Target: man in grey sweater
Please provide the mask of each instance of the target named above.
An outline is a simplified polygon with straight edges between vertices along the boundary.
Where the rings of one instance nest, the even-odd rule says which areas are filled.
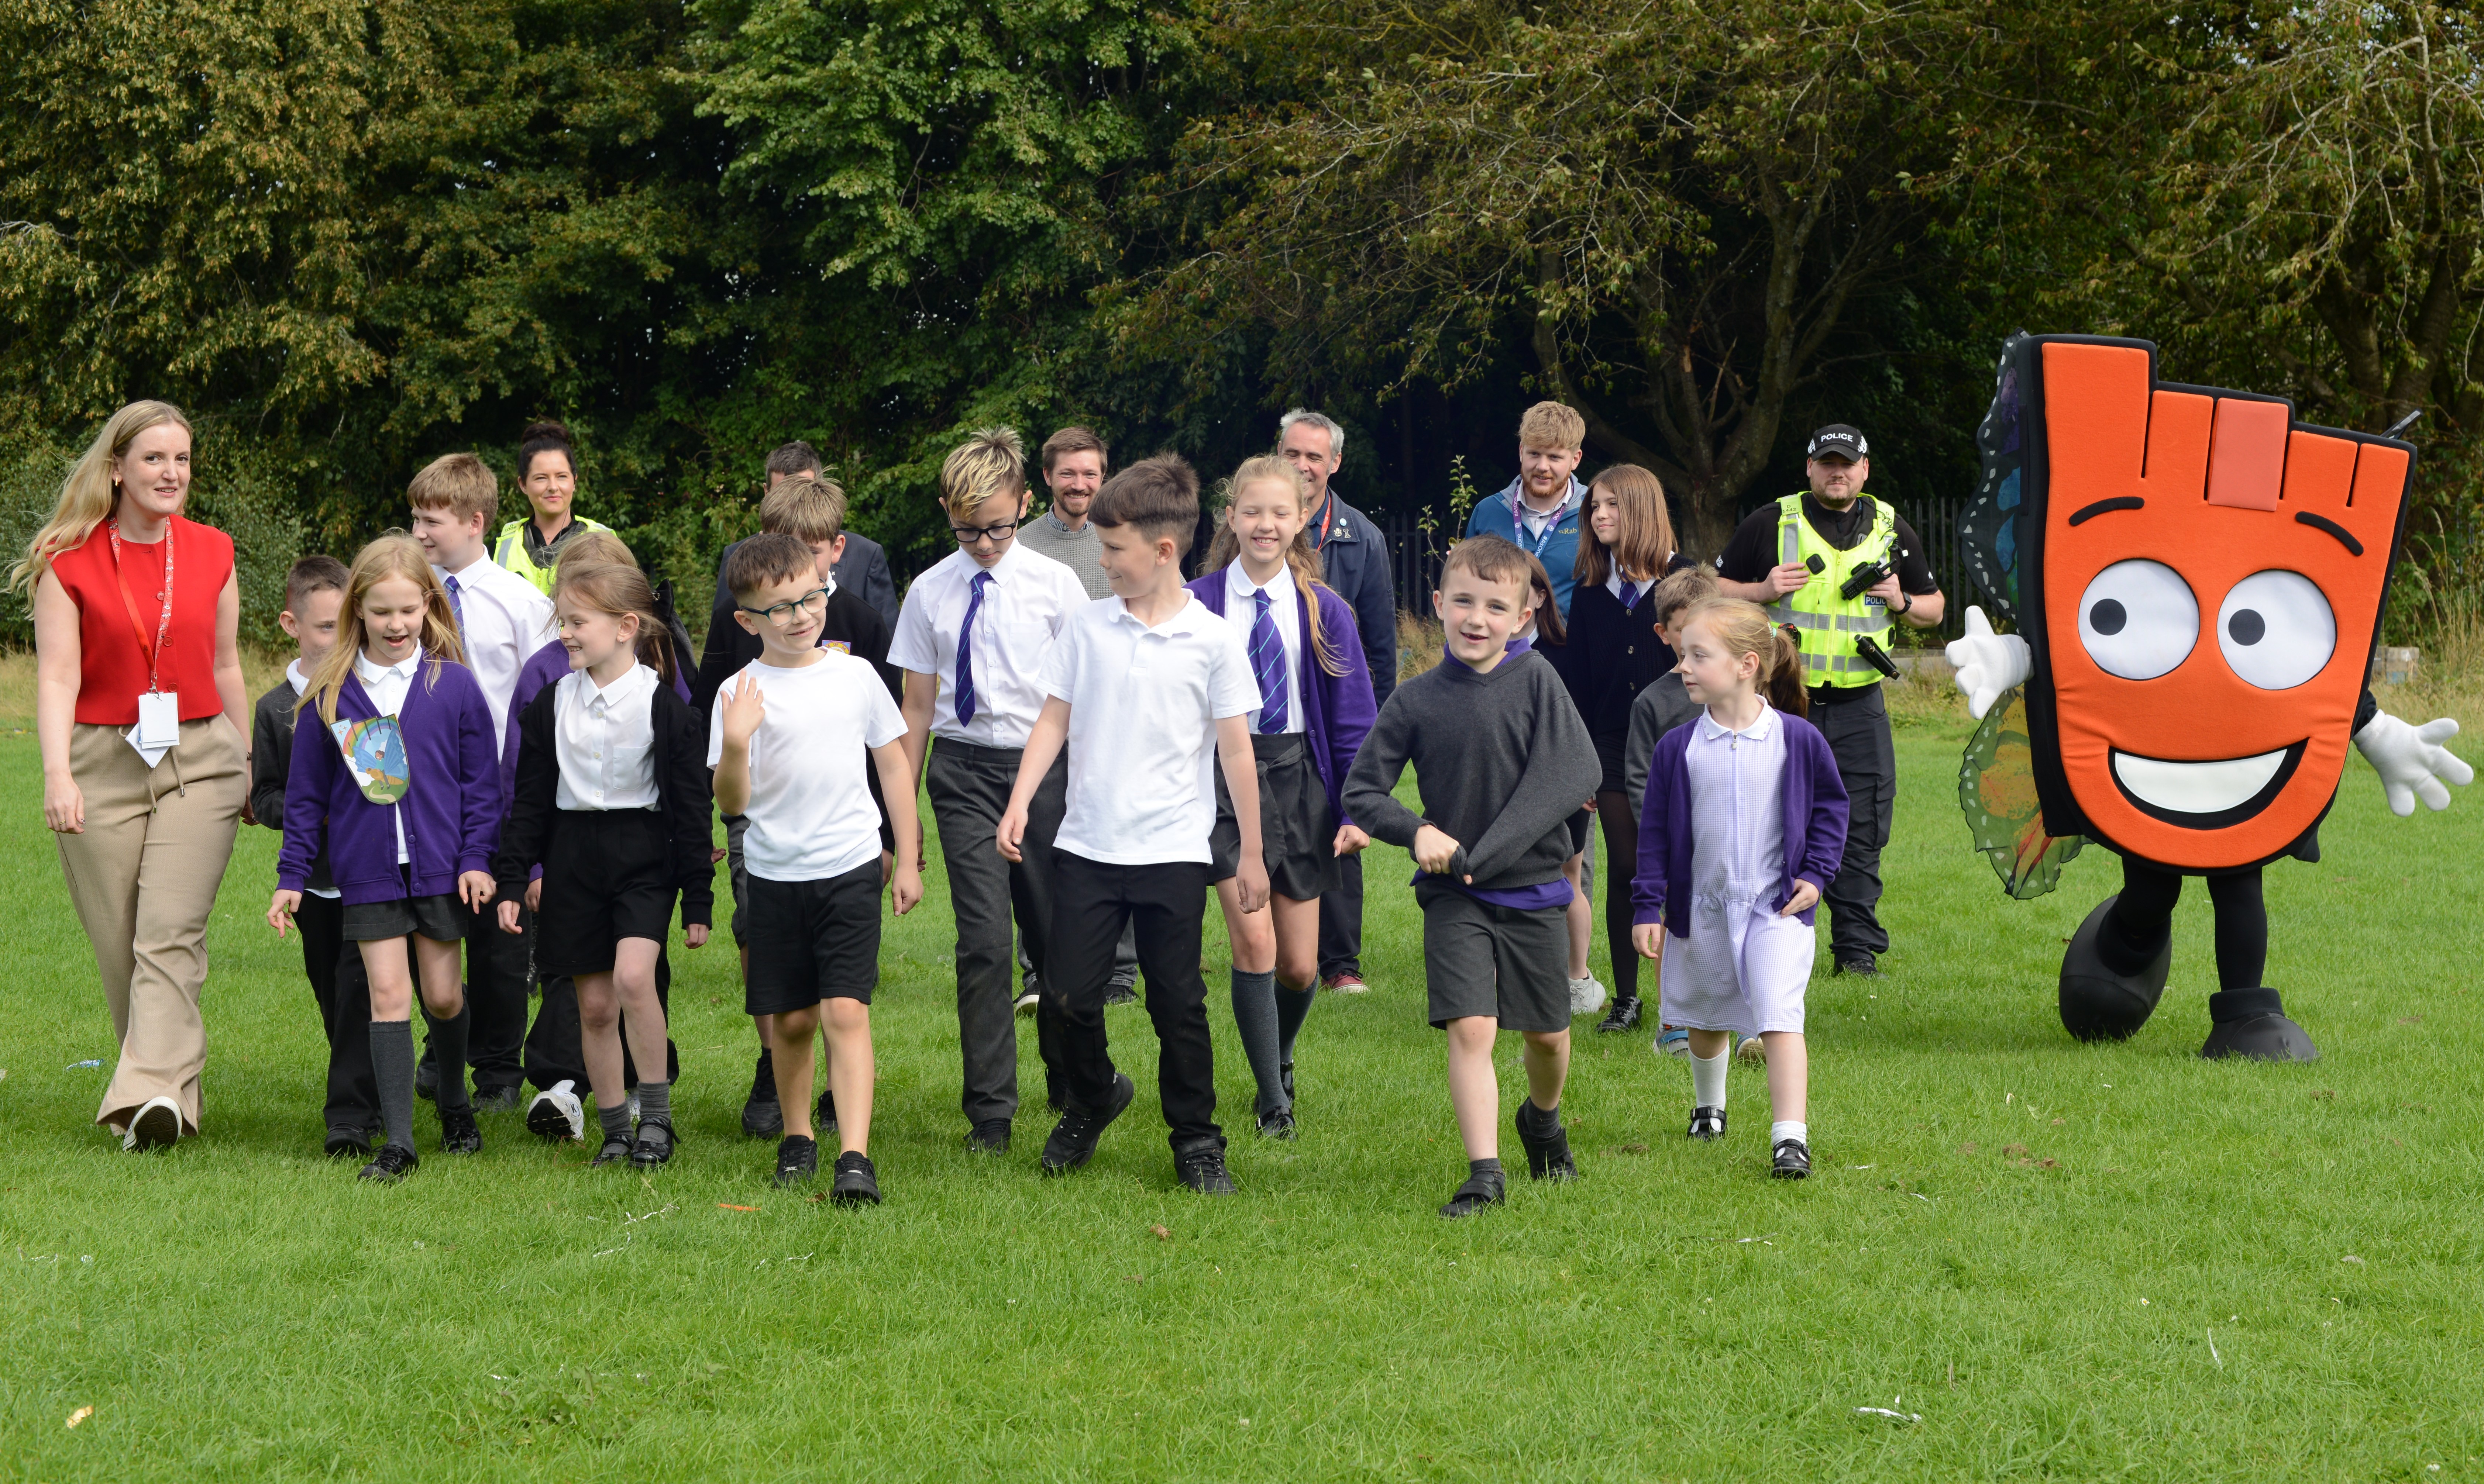
[[[1080,579],[1092,600],[1112,596],[1102,568],[1100,536],[1087,517],[1108,471],[1108,450],[1095,433],[1080,425],[1061,428],[1044,443],[1040,451],[1043,477],[1049,493],[1049,509],[1022,524],[1017,533],[1020,544],[1069,567]]]
[[[1565,1180],[1579,1173],[1557,1112],[1571,1049],[1564,912],[1573,892],[1561,871],[1571,850],[1566,822],[1597,789],[1602,770],[1591,740],[1560,677],[1540,654],[1508,646],[1527,610],[1530,567],[1518,547],[1498,536],[1469,537],[1450,551],[1434,602],[1444,627],[1444,659],[1433,670],[1398,687],[1382,707],[1343,788],[1343,811],[1376,839],[1409,848],[1419,866],[1416,894],[1424,913],[1429,1020],[1447,1033],[1449,1093],[1471,1169],[1441,1214],[1459,1218],[1502,1201],[1506,1185],[1498,1153],[1498,1094],[1491,1052],[1499,1029],[1522,1031],[1529,1092],[1515,1125],[1534,1178]],[[1394,799],[1392,790],[1411,760],[1424,809],[1418,815]]]

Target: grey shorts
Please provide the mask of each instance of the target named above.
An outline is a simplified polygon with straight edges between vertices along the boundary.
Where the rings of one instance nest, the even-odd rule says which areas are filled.
[[[1429,1022],[1438,1029],[1453,1019],[1480,1016],[1496,1018],[1501,1030],[1547,1033],[1569,1029],[1571,1014],[1566,970],[1568,944],[1563,907],[1517,908],[1489,905],[1447,884],[1426,879],[1416,886],[1417,899],[1424,913],[1424,947]]]
[[[1263,861],[1272,893],[1296,901],[1310,901],[1338,886],[1338,865],[1333,850],[1336,828],[1326,792],[1300,733],[1253,737],[1259,793]],[[1211,832],[1211,882],[1228,879],[1238,873],[1240,850],[1239,825],[1220,765],[1216,773],[1217,814]]]
[[[344,905],[341,916],[342,938],[354,942],[376,941],[415,934],[440,942],[463,942],[474,916],[458,897],[446,894]]]

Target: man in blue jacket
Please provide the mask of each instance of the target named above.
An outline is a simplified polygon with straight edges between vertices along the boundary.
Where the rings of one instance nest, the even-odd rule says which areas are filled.
[[[1353,608],[1377,705],[1386,702],[1397,681],[1396,600],[1391,553],[1373,522],[1331,493],[1329,481],[1341,463],[1344,429],[1320,413],[1295,408],[1281,418],[1279,452],[1303,475],[1314,506],[1308,525],[1322,557],[1324,581]],[[1358,993],[1365,989],[1360,967],[1364,889],[1361,856],[1341,858],[1339,887],[1320,897],[1320,980],[1336,992]]]
[[[1527,409],[1519,428],[1520,473],[1506,488],[1479,501],[1472,514],[1465,535],[1492,534],[1507,539],[1537,557],[1546,568],[1561,616],[1567,620],[1586,490],[1574,476],[1583,455],[1584,421],[1581,414],[1559,403],[1546,400]]]

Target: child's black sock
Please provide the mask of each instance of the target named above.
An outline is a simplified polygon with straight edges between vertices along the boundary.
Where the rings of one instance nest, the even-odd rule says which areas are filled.
[[[641,1080],[636,1090],[641,1121],[653,1120],[671,1125],[670,1082]]]
[[[1293,1062],[1296,1039],[1315,1000],[1316,983],[1312,986],[1297,990],[1280,984],[1275,986],[1279,1056],[1281,1063],[1289,1065]]]
[[[438,1095],[439,1107],[445,1111],[470,1111],[472,1106],[468,1084],[468,1055],[472,1024],[472,1003],[462,1004],[456,1015],[443,1019],[424,1012],[430,1030],[429,1040],[440,1079]]]
[[[1251,973],[1234,968],[1231,972],[1231,1002],[1239,1035],[1258,1087],[1256,1111],[1263,1116],[1290,1106],[1282,1087],[1278,1045],[1279,1027],[1274,972]]]
[[[371,1060],[388,1143],[408,1150],[414,1149],[413,1120],[415,1055],[410,1020],[371,1021],[368,1032]]]

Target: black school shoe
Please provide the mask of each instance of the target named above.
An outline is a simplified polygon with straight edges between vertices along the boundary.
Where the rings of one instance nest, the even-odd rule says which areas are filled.
[[[2208,1060],[2235,1057],[2273,1062],[2312,1063],[2320,1054],[2303,1028],[2284,1014],[2278,991],[2263,987],[2213,992],[2209,1004],[2213,1027],[2200,1055]]]
[[[327,1157],[336,1158],[348,1155],[368,1160],[372,1151],[372,1141],[368,1130],[359,1129],[331,1128],[326,1135],[323,1151]]]
[[[1788,1138],[1777,1142],[1774,1147],[1770,1176],[1780,1179],[1804,1179],[1811,1174],[1811,1158],[1807,1146],[1803,1141]]]
[[[1058,1175],[1085,1165],[1091,1160],[1102,1132],[1129,1107],[1135,1096],[1135,1087],[1128,1075],[1117,1072],[1109,1100],[1103,1108],[1092,1111],[1072,1105],[1066,1110],[1047,1141],[1040,1157],[1040,1167],[1045,1174]]]
[[[1540,1180],[1566,1181],[1579,1177],[1579,1170],[1567,1140],[1565,1128],[1558,1121],[1558,1109],[1547,1113],[1537,1110],[1529,1097],[1522,1097],[1514,1121],[1520,1141],[1527,1155],[1530,1177]]]
[[[660,1119],[640,1120],[629,1156],[633,1166],[642,1170],[657,1168],[668,1163],[673,1154],[677,1141],[675,1130],[668,1120]]]
[[[590,1169],[629,1162],[634,1146],[634,1138],[628,1130],[605,1133],[597,1152],[589,1161]]]
[[[1175,1149],[1174,1157],[1177,1178],[1182,1185],[1199,1195],[1214,1197],[1235,1195],[1236,1188],[1225,1162],[1222,1140],[1208,1139]]]
[[[835,1176],[830,1195],[833,1201],[841,1205],[869,1204],[877,1205],[882,1201],[872,1161],[858,1150],[840,1154],[834,1165]]]
[[[1832,976],[1845,976],[1876,981],[1885,978],[1873,956],[1866,954],[1836,959],[1832,968]]]
[[[772,1183],[781,1188],[809,1182],[816,1175],[818,1163],[818,1147],[815,1140],[807,1137],[788,1135],[779,1142]]]
[[[395,1183],[414,1172],[418,1166],[418,1158],[411,1148],[388,1143],[382,1147],[374,1157],[359,1173],[359,1179],[382,1183]]]
[[[1259,1138],[1290,1142],[1296,1139],[1298,1130],[1296,1120],[1290,1108],[1284,1108],[1258,1115],[1256,1120],[1256,1128]]]
[[[831,1091],[823,1091],[817,1096],[814,1111],[815,1136],[824,1137],[838,1133],[838,1121]]]
[[[472,1106],[477,1112],[507,1113],[519,1111],[524,1101],[521,1089],[515,1084],[487,1091],[477,1089],[472,1095]]]
[[[773,1077],[771,1049],[763,1049],[757,1059],[752,1085],[741,1116],[741,1125],[745,1135],[753,1138],[781,1136],[784,1127],[782,1110]]]
[[[440,1114],[442,1126],[441,1147],[444,1153],[462,1154],[478,1154],[482,1147],[482,1140],[473,1111],[471,1106],[464,1110],[442,1109]]]
[[[965,1147],[970,1153],[1005,1154],[1010,1151],[1012,1135],[1012,1120],[1006,1119],[986,1120],[975,1124],[965,1137]]]
[[[1449,1201],[1439,1209],[1440,1217],[1457,1219],[1472,1215],[1488,1206],[1501,1205],[1505,1200],[1505,1183],[1503,1175],[1497,1173],[1472,1174],[1456,1190]]]
[[[1698,1106],[1693,1109],[1688,1131],[1688,1137],[1694,1140],[1711,1141],[1723,1139],[1726,1131],[1727,1120],[1725,1109],[1710,1106]]]
[[[1617,997],[1612,1003],[1606,1015],[1595,1028],[1597,1034],[1618,1034],[1633,1030],[1639,1024],[1641,1016],[1641,1002],[1638,996]]]
[[[436,1064],[426,1057],[418,1062],[415,1080],[416,1095],[420,1099],[436,1102],[440,1078]]]

